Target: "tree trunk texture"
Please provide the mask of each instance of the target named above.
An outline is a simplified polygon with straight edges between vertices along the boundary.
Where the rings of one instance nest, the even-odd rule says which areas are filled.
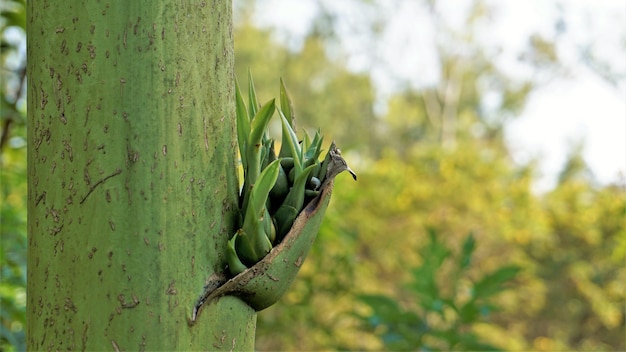
[[[224,249],[236,219],[238,190],[234,109],[232,6],[230,0],[196,1],[113,0],[109,1],[28,1],[28,174],[29,178],[27,338],[28,350],[253,350],[257,313],[237,298],[227,297],[207,306],[196,325],[189,326],[187,320],[210,275],[225,271]]]

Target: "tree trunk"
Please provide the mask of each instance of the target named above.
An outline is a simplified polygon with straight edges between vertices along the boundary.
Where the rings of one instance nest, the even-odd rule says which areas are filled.
[[[253,349],[257,313],[237,298],[226,297],[207,306],[195,326],[186,322],[210,275],[225,270],[224,247],[235,226],[238,190],[234,110],[232,14],[231,1],[109,1],[28,1],[28,136],[29,216],[27,340],[29,350],[186,350]]]

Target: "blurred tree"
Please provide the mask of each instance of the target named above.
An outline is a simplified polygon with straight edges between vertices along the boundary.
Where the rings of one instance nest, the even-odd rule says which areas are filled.
[[[536,274],[546,286],[545,302],[535,314],[523,318],[528,321],[528,336],[534,340],[533,348],[540,350],[571,349],[576,350],[625,350],[624,330],[626,326],[623,302],[626,290],[626,270],[624,266],[626,243],[626,188],[614,185],[599,188],[594,186],[580,153],[580,147],[575,147],[564,166],[558,186],[545,197],[544,206],[549,226],[549,235],[541,242],[528,243],[526,248],[538,270]]]

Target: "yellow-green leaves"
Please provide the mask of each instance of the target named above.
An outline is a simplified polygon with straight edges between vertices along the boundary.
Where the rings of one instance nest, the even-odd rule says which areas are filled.
[[[287,92],[286,88],[282,79],[280,81],[280,104],[279,115],[286,120],[285,121],[294,133],[295,134],[291,137],[295,137],[296,126],[295,121],[295,113],[293,107],[292,102]],[[283,158],[290,154],[288,150],[291,145],[287,140],[288,136],[283,129],[281,148],[279,153],[279,157]],[[294,138],[296,141],[298,140]]]
[[[282,131],[283,143],[281,147],[281,158],[289,157],[293,159],[294,167],[298,170],[302,170],[302,155],[300,146],[296,135],[282,111],[278,111],[281,118],[282,126]]]
[[[333,144],[323,164],[319,160],[322,149],[323,136],[318,129],[312,140],[305,132],[300,143],[295,130],[295,113],[283,81],[280,85],[280,107],[277,109],[274,98],[260,107],[250,72],[248,77],[248,104],[247,108],[239,86],[236,82],[236,114],[239,149],[244,170],[244,182],[240,196],[240,211],[242,223],[229,242],[227,253],[230,273],[236,275],[255,264],[268,254],[275,245],[281,242],[308,201],[318,196],[323,188],[341,171],[349,169]],[[278,158],[274,150],[274,140],[269,137],[268,125],[276,109],[278,110],[282,125],[282,144]],[[343,163],[343,168],[336,167],[336,162]]]
[[[249,82],[248,86],[249,108],[250,106],[249,114],[250,119],[254,119],[252,118],[256,115],[258,108],[258,100],[256,94],[255,88],[254,87],[254,83],[250,70],[248,70],[248,82]]]
[[[244,172],[244,185],[241,191],[240,200],[240,212],[243,219],[242,227],[235,233],[229,242],[228,255],[229,269],[234,276],[245,269],[247,265],[253,265],[265,256],[272,249],[272,243],[276,237],[276,230],[266,206],[270,190],[274,187],[279,173],[280,164],[278,160],[268,163],[273,146],[270,140],[266,137],[268,124],[275,111],[275,100],[271,100],[259,108],[256,95],[251,76],[248,89],[249,99],[249,109],[245,105],[238,82],[236,82],[236,112],[238,143]]]
[[[269,193],[275,183],[279,173],[279,161],[275,160],[265,168],[259,177],[256,183],[254,184],[250,193],[250,197],[244,220],[244,229],[248,229],[245,226],[249,226],[249,222],[263,217],[265,208]]]
[[[238,238],[235,234],[232,239],[227,242],[227,248],[226,252],[227,256],[227,260],[230,272],[235,275],[242,272],[247,269],[247,266],[242,262],[237,253],[235,249],[235,243]]]
[[[280,108],[283,114],[287,117],[289,122],[291,126],[294,131],[296,130],[295,123],[295,116],[291,100],[287,92],[284,82],[281,77],[280,82]]]
[[[204,305],[226,295],[233,295],[239,297],[257,311],[263,310],[277,302],[289,288],[295,278],[315,239],[329,202],[333,186],[331,181],[328,187],[321,192],[320,196],[310,203],[300,212],[288,234],[272,251],[248,270],[240,261],[229,258],[229,266],[233,265],[237,275],[229,280],[207,287],[193,309],[190,321],[190,325],[196,321]],[[233,247],[228,247],[229,253],[234,253]]]
[[[237,133],[239,150],[245,177],[247,170],[247,149],[248,137],[250,134],[250,119],[248,115],[247,109],[240,91],[239,85],[236,79],[235,82],[236,110]]]
[[[249,193],[249,198],[246,209],[242,228],[237,231],[229,244],[233,247],[234,251],[229,250],[228,255],[229,266],[231,273],[235,275],[244,270],[246,266],[253,265],[265,256],[272,249],[272,241],[276,236],[276,232],[270,216],[266,208],[266,204],[269,193],[277,179],[280,165],[278,159],[267,166],[259,176],[256,182]],[[241,262],[245,266],[240,266]]]
[[[259,109],[256,108],[256,95],[250,99],[250,110],[246,108],[238,83],[236,81],[236,112],[238,143],[244,171],[245,179],[248,183],[247,186],[253,185],[260,172],[262,155],[268,153],[269,146],[266,146],[263,142],[263,138],[269,122],[275,111],[275,99],[269,101]],[[249,90],[255,92],[252,86]]]
[[[269,137],[267,126],[276,109],[275,100],[271,100],[259,108],[252,78],[249,74],[248,96],[247,108],[237,83],[236,90],[237,135],[244,173],[244,183],[240,195],[241,226],[227,243],[226,253],[229,271],[233,277],[217,286],[207,287],[195,306],[190,322],[194,322],[204,304],[225,295],[237,295],[256,310],[262,310],[275,303],[289,287],[311,247],[319,228],[325,210],[329,203],[335,175],[346,169],[353,174],[333,142],[323,163],[319,161],[323,139],[321,132],[317,131],[312,140],[305,132],[300,143],[295,132],[295,114],[284,84],[281,79],[280,92],[280,107],[278,111],[282,125],[282,143],[279,156],[275,155],[274,140]]]
[[[242,209],[247,209],[248,200],[251,189],[259,176],[262,165],[262,154],[269,154],[269,147],[262,143],[262,139],[270,119],[273,115],[275,108],[274,100],[270,100],[256,113],[250,122],[249,135],[245,144],[246,160],[244,172],[245,177],[244,186],[242,191],[243,197]],[[241,117],[241,120],[246,119]]]
[[[250,134],[248,138],[247,146],[248,156],[247,155],[248,163],[248,180],[252,185],[256,180],[260,171],[261,159],[263,144],[262,139],[270,119],[272,117],[275,110],[275,101],[272,99],[264,105],[261,108],[255,115],[251,122]]]
[[[305,188],[308,176],[315,166],[311,165],[304,170],[298,175],[297,175],[291,188],[285,199],[274,215],[277,226],[277,234],[279,239],[282,239],[290,229],[295,219],[304,205],[305,195]]]

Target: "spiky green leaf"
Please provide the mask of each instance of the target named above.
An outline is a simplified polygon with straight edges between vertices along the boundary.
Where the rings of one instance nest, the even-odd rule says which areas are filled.
[[[289,96],[283,80],[281,77],[280,82],[280,109],[287,119],[287,120],[294,131],[296,131],[295,118],[295,113],[293,107],[292,102]]]
[[[248,208],[246,211],[245,219],[247,220],[249,215],[255,217],[257,220],[262,217],[266,202],[270,191],[273,187],[278,177],[280,165],[279,160],[275,160],[264,169],[259,176],[256,183],[252,187]],[[254,212],[250,213],[250,209],[254,209]]]
[[[241,157],[244,173],[247,172],[247,155],[246,151],[248,139],[250,132],[250,122],[246,106],[242,96],[238,82],[235,79],[235,83],[236,107],[236,111],[237,133],[240,156]]]
[[[257,113],[259,109],[259,105],[254,84],[253,78],[249,67],[248,69],[248,86],[249,108],[249,119],[252,120]]]
[[[283,146],[281,146],[281,152],[285,147],[285,143],[288,148],[291,155],[294,161],[294,167],[298,170],[302,170],[302,154],[300,146],[297,137],[295,133],[289,124],[286,118],[283,113],[279,109],[279,114],[281,118],[282,124],[283,142]]]
[[[236,238],[237,234],[234,235],[232,239],[227,242],[227,246],[226,253],[227,261],[229,268],[229,270],[233,276],[234,276],[246,270],[247,268],[245,264],[244,265],[236,252],[235,247]]]

